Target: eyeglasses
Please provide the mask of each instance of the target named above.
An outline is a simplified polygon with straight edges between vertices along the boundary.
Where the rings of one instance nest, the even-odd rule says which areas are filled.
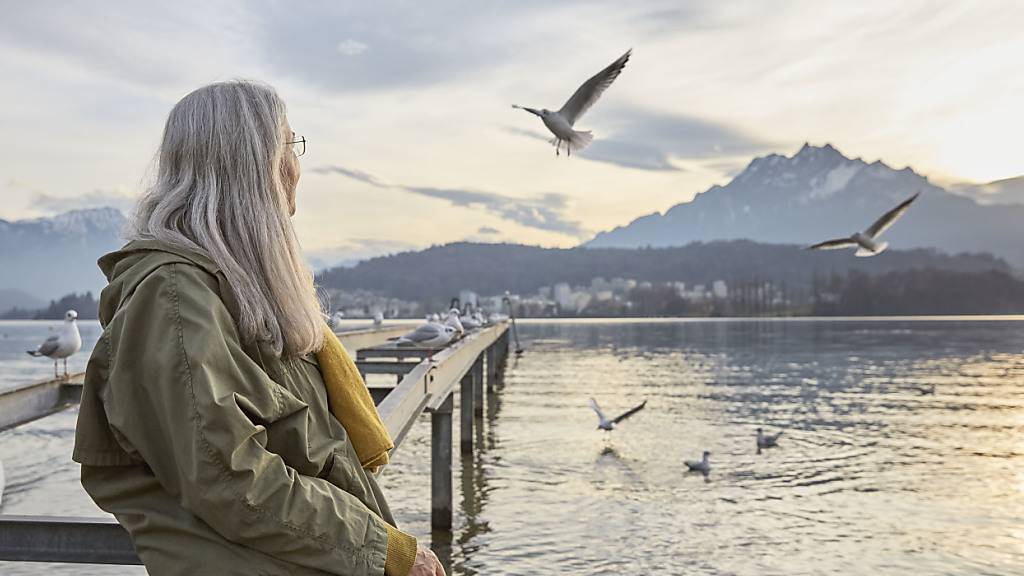
[[[293,140],[285,144],[291,145],[296,156],[301,156],[305,154],[306,148],[306,139],[302,136],[297,136],[293,134]]]

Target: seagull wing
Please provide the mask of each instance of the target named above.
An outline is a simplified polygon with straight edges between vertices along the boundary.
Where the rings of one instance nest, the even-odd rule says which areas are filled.
[[[437,324],[429,323],[418,326],[418,327],[412,331],[402,336],[401,338],[413,342],[423,342],[438,337],[441,332],[443,331],[444,327]]]
[[[856,242],[850,238],[841,238],[837,239],[829,240],[815,244],[806,248],[808,250],[832,250],[845,248],[854,246],[858,246]]]
[[[44,356],[48,356],[56,352],[59,347],[59,335],[54,335],[49,337],[41,344],[37,350],[37,353]]]
[[[607,421],[607,419],[602,411],[599,406],[595,399],[591,398],[589,401],[592,408],[597,414],[601,422],[603,423]]]
[[[646,400],[641,404],[618,416],[612,420],[612,424],[616,424],[624,420],[643,409],[646,404]]]
[[[558,112],[571,126],[592,106],[619,75],[631,55],[631,48],[621,57],[581,85]]]
[[[886,230],[893,225],[893,223],[903,215],[914,201],[919,196],[920,192],[916,192],[915,194],[885,214],[869,227],[864,233],[873,239],[881,235]]]

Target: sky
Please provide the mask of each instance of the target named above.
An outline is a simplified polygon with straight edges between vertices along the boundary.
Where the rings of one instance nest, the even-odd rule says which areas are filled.
[[[287,102],[291,127],[307,139],[295,224],[305,249],[328,262],[463,240],[573,246],[602,231],[687,200],[714,184],[725,184],[755,156],[775,152],[791,155],[805,142],[834,145],[847,156],[911,167],[938,182],[985,182],[1024,175],[1018,139],[1024,131],[1021,97],[1024,92],[1024,2],[834,1],[438,2],[72,2],[0,0],[0,71],[5,83],[0,99],[0,219],[43,217],[73,208],[111,206],[128,209],[148,178],[167,112],[187,92],[214,81],[245,77],[271,83]],[[580,156],[556,157],[540,119],[510,107],[514,104],[557,110],[581,82],[631,48],[634,54],[621,75],[575,128],[594,131],[595,143]]]

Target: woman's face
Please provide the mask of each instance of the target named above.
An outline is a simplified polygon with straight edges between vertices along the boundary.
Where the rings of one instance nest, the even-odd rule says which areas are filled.
[[[293,216],[296,210],[296,193],[297,185],[300,175],[300,170],[299,161],[292,145],[287,143],[282,162],[282,179],[287,196],[290,214]],[[288,141],[293,141],[295,136],[286,120],[285,125],[285,132],[288,136]]]

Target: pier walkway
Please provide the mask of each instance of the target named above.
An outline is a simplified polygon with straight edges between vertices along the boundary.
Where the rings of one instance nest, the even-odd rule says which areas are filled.
[[[392,339],[408,331],[410,325],[384,326],[336,333],[345,347],[354,356],[362,375],[395,374],[395,385],[368,384],[382,419],[398,450],[407,433],[424,410],[431,414],[431,522],[434,530],[447,531],[452,527],[452,495],[453,400],[456,390],[460,396],[460,449],[463,454],[472,453],[474,438],[473,427],[482,425],[486,394],[492,394],[504,371],[509,349],[509,323],[501,322],[466,333],[463,337],[443,348],[429,349],[397,346]],[[128,535],[112,518],[0,515],[0,561],[85,563],[98,564],[141,564]],[[63,378],[33,383],[0,392],[0,431],[55,413],[80,402],[83,373]]]

